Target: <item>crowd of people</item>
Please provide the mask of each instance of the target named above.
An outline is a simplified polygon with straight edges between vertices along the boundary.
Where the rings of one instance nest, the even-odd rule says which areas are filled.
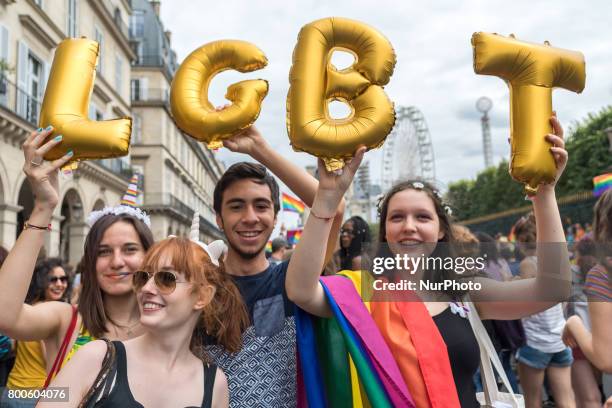
[[[0,250],[0,371],[7,386],[0,400],[1,407],[57,406],[57,402],[16,397],[9,390],[67,386],[71,392],[63,406],[128,407],[200,406],[205,407],[303,407],[303,363],[296,356],[297,312],[324,319],[344,313],[344,304],[367,305],[367,312],[349,317],[376,331],[402,382],[395,390],[378,397],[368,392],[369,404],[377,407],[379,397],[395,406],[432,407],[479,407],[493,394],[477,321],[482,321],[504,370],[497,373],[514,403],[521,400],[514,394],[522,394],[527,408],[553,403],[558,407],[612,407],[601,387],[602,373],[612,373],[612,301],[612,190],[602,194],[595,207],[592,230],[578,237],[578,228],[571,227],[575,243],[570,254],[554,191],[568,158],[559,121],[551,118],[554,134],[546,135],[558,168],[555,183],[540,186],[532,200],[533,212],[519,219],[514,227],[515,243],[472,230],[453,221],[449,206],[434,186],[416,179],[393,185],[380,202],[377,238],[360,216],[344,220],[344,196],[366,151],[360,147],[342,172],[328,173],[320,160],[318,181],[273,150],[253,126],[223,143],[231,151],[247,154],[260,163],[242,162],[230,166],[216,185],[213,196],[218,225],[226,240],[203,244],[195,221],[189,238],[170,237],[154,243],[148,216],[138,208],[120,205],[91,213],[82,259],[73,271],[59,259],[39,257],[52,216],[60,200],[57,171],[70,160],[71,154],[47,163],[42,157],[62,139],[46,140],[52,128],[35,130],[24,143],[25,171],[36,202],[22,232],[10,251]],[[477,282],[480,290],[447,289],[410,291],[409,300],[389,300],[380,292],[367,299],[357,285],[348,284],[359,270],[361,282],[374,278],[368,269],[375,257],[417,256],[423,253],[431,257],[471,256],[486,259],[483,272],[458,273],[445,265],[430,269],[392,267],[378,277],[386,282],[415,281],[440,282]],[[280,206],[278,184],[268,169],[312,209],[299,242],[291,251],[283,238],[272,240],[272,255],[267,258],[264,247],[273,231]],[[307,392],[308,406],[318,406]]]

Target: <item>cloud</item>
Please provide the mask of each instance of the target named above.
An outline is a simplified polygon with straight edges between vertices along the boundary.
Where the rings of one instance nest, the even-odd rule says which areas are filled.
[[[578,3],[522,0],[511,2],[492,2],[488,0],[419,2],[337,0],[333,2],[269,0],[263,3],[234,0],[215,2],[200,0],[167,0],[162,3],[162,21],[173,34],[173,47],[181,59],[197,47],[211,41],[231,38],[247,40],[259,46],[267,55],[270,64],[264,70],[246,74],[225,72],[212,81],[210,96],[215,103],[222,103],[226,87],[233,82],[251,78],[266,78],[271,85],[257,125],[275,149],[300,166],[316,163],[308,154],[294,153],[289,145],[285,122],[285,108],[292,54],[300,28],[310,21],[331,16],[343,16],[364,22],[378,29],[390,40],[397,54],[397,66],[386,91],[397,105],[418,107],[424,113],[430,133],[436,159],[436,177],[443,183],[474,177],[483,167],[480,116],[473,105],[480,96],[487,96],[493,100],[493,108],[490,112],[493,149],[495,160],[510,156],[507,144],[509,117],[508,88],[501,79],[473,74],[471,36],[476,31],[496,32],[506,35],[513,32],[520,39],[538,43],[548,40],[555,46],[583,51],[587,65],[587,87],[581,96],[561,89],[553,92],[553,105],[565,126],[611,103],[612,87],[612,54],[609,47],[612,30],[609,20],[612,10],[609,0],[594,0],[586,6]],[[380,151],[368,152],[373,181],[380,177]],[[243,160],[243,156],[223,150],[217,155],[228,163]]]

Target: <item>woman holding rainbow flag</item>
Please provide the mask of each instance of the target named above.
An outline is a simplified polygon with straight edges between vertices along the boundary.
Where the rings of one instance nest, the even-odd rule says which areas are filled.
[[[480,364],[491,364],[480,357],[488,349],[481,343],[475,320],[479,315],[484,319],[513,320],[547,309],[569,295],[570,267],[564,240],[564,236],[554,190],[555,184],[541,185],[532,201],[538,229],[538,269],[536,278],[501,283],[484,277],[472,277],[472,290],[452,289],[425,290],[419,283],[462,282],[467,278],[459,269],[408,267],[396,264],[375,277],[364,271],[343,271],[340,276],[320,277],[330,227],[340,201],[351,183],[366,149],[362,147],[340,175],[327,172],[319,159],[320,182],[311,212],[288,268],[286,286],[288,297],[310,315],[334,319],[311,320],[306,314],[298,314],[298,350],[302,363],[303,390],[310,406],[434,407],[443,408],[479,406],[471,379]],[[452,257],[455,240],[451,229],[450,208],[443,203],[438,192],[425,182],[409,181],[393,186],[380,203],[379,253],[387,256],[385,261],[405,256]],[[561,175],[568,159],[559,122],[554,116],[551,121],[555,133],[545,137],[556,146],[551,149],[557,168],[556,182]],[[410,290],[392,291],[393,284],[414,282]],[[331,346],[337,346],[347,351],[351,359],[341,357]],[[373,282],[386,282],[386,291],[380,291]],[[348,380],[338,376],[338,372],[348,373]],[[340,342],[330,337],[330,333],[339,335]],[[511,406],[519,406],[513,395]]]

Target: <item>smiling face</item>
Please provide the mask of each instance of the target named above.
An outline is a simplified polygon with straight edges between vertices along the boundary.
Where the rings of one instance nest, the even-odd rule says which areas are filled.
[[[68,284],[68,277],[66,273],[62,267],[59,266],[52,269],[48,274],[49,282],[45,290],[45,301],[61,301],[66,291]]]
[[[96,264],[96,274],[99,285],[103,292],[109,295],[124,295],[132,292],[132,278],[131,274],[139,269],[144,258],[145,252],[138,235],[133,225],[127,222],[119,221],[111,225],[104,233],[98,248]]]
[[[271,191],[268,185],[258,183],[251,179],[242,179],[234,182],[224,190],[221,205],[221,211],[217,215],[217,223],[224,232],[231,249],[244,259],[252,259],[264,253],[265,246],[273,230],[276,219]]]
[[[202,313],[203,308],[209,304],[216,290],[206,280],[200,269],[210,267],[195,261],[200,259],[194,253],[193,244],[188,241],[181,241],[177,238],[172,238],[160,242],[151,249],[142,267],[149,272],[149,278],[145,281],[136,280],[135,288],[141,316],[140,321],[143,326],[158,331],[176,330],[183,327],[191,333]]]
[[[389,199],[386,217],[383,221],[385,225],[385,237],[391,251],[395,254],[406,254],[416,256],[432,254],[437,242],[445,235],[440,226],[440,220],[436,212],[435,204],[426,192],[412,189],[406,189],[396,193]]]

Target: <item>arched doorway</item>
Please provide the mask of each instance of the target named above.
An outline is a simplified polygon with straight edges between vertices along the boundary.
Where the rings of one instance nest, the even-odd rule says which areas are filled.
[[[78,192],[71,188],[65,195],[61,207],[61,214],[63,218],[60,224],[60,257],[65,261],[75,266],[82,256],[85,237],[87,233],[87,229],[84,220],[83,204]]]

